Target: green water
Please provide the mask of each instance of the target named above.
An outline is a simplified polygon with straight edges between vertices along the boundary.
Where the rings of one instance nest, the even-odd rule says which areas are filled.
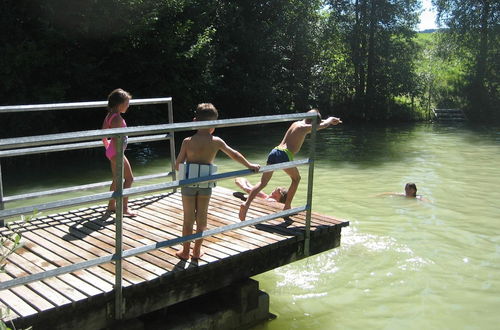
[[[341,247],[257,276],[260,286],[271,296],[271,310],[278,318],[254,329],[497,329],[500,322],[500,130],[496,127],[478,127],[419,124],[420,125],[380,127],[344,125],[320,132],[318,136],[313,209],[319,212],[350,220],[350,227],[343,229]],[[79,184],[108,179],[108,165],[101,154],[90,154],[83,163],[79,157],[58,157],[54,160],[43,160],[29,166],[13,164],[4,169],[5,193],[11,194],[69,184]],[[284,127],[272,125],[257,129],[245,129],[245,135],[236,135],[234,131],[217,130],[217,133],[255,162],[263,162],[269,149],[279,142]],[[136,175],[155,173],[168,166],[168,148],[159,144],[148,148],[139,145],[128,152]],[[377,195],[384,192],[403,192],[404,183],[415,182],[419,193],[427,198],[429,202]],[[293,206],[304,205],[307,169],[302,167],[303,179]],[[242,168],[221,155],[216,162],[226,171]],[[270,185],[289,185],[287,177],[283,173],[276,173]],[[227,181],[219,185],[236,188],[231,182]],[[26,171],[36,165],[40,166],[41,171]],[[298,158],[306,155],[307,144]],[[254,183],[258,176],[253,176],[248,179]]]

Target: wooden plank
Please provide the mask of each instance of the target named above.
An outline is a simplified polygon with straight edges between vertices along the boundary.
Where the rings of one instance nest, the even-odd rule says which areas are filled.
[[[8,257],[10,262],[15,265],[29,274],[33,274],[37,273],[42,272],[46,270],[54,269],[55,267],[51,265],[43,267],[39,267],[40,263],[36,264],[29,260],[24,258],[29,252],[25,250],[21,249],[14,254]],[[59,292],[62,295],[73,301],[77,301],[86,298],[86,296],[76,289],[62,280],[57,277],[53,277],[42,281]]]
[[[166,214],[171,219],[175,218],[178,221],[171,223],[169,227],[173,229],[177,230],[178,234],[176,235],[181,236],[182,234],[182,225],[183,221],[182,208],[178,205],[171,205],[171,210],[163,210],[164,214]],[[228,247],[223,244],[220,240],[213,237],[208,237],[204,239],[207,243],[207,245],[211,243],[214,249],[227,255],[233,255],[238,253],[238,249],[234,247]],[[158,208],[154,208],[158,215],[162,210]],[[209,223],[207,223],[207,228],[209,229],[214,227]]]
[[[262,215],[272,213],[280,211],[283,204],[280,203],[267,201],[262,199],[256,198],[252,204],[256,212],[264,212],[264,214],[259,214]],[[344,222],[331,217],[324,216],[316,212],[312,212],[311,223],[311,228],[313,231],[317,227],[321,228],[326,225],[331,226],[337,224],[344,224]],[[291,217],[294,222],[287,227],[291,229],[295,229],[301,226],[305,226],[305,211]],[[278,220],[270,220],[268,223],[274,225],[278,225],[284,221]],[[232,205],[235,205],[234,201],[228,199],[227,203],[232,203]],[[224,194],[220,193],[220,197],[224,197]]]
[[[39,230],[35,233],[38,235],[36,243],[42,245],[51,250],[62,258],[66,260],[68,264],[71,264],[87,260],[98,256],[96,248],[91,246],[87,246],[79,241],[79,245],[73,244],[64,244],[67,242],[51,232],[55,230],[53,227],[49,227],[44,230]],[[96,272],[88,273],[82,272],[82,279],[85,279],[90,285],[103,292],[110,292],[113,288],[112,284],[105,279],[110,277],[108,272],[101,268],[93,268]],[[35,238],[35,235],[31,235],[30,239]]]
[[[242,233],[243,236],[251,238],[261,242],[259,245],[262,244],[266,245],[269,244],[273,244],[283,240],[285,238],[281,235],[277,235],[271,233],[261,232],[253,226],[250,227],[244,227],[243,229],[239,229]],[[223,205],[217,208],[218,209],[211,212],[219,219],[224,219],[227,215],[227,210],[228,206]]]
[[[169,239],[177,237],[178,236],[171,235],[166,231],[159,228],[150,226],[144,223],[147,221],[147,214],[142,213],[138,218],[134,219],[134,224],[141,224],[133,228],[124,230],[124,236],[129,236],[131,237],[142,245],[146,244],[150,244]],[[176,250],[170,247],[166,248],[163,248],[156,251],[150,252],[155,254],[161,258],[166,259],[171,263],[173,268],[178,268],[180,259],[175,256]],[[162,227],[166,227],[164,223]],[[128,229],[128,226],[124,227]],[[164,236],[168,235],[168,237]]]
[[[10,290],[2,290],[0,293],[0,301],[17,315],[24,317],[32,315],[37,313],[37,310],[32,307],[19,297]]]
[[[162,230],[160,228],[166,227],[164,222],[161,226],[150,226],[146,224],[148,215],[143,213],[131,222],[137,226],[134,228],[127,228],[130,226],[124,226],[124,237],[129,236],[138,242],[142,243],[141,245],[154,243],[168,239],[176,238],[177,236],[169,234],[168,231]],[[175,256],[176,249],[170,248],[163,248],[159,250],[151,252],[163,259],[168,259],[172,263],[172,267],[168,268],[169,269],[178,268],[180,259]],[[209,256],[205,256],[205,259],[210,258]],[[208,260],[211,261],[218,259]],[[167,237],[164,235],[170,235]]]
[[[170,270],[174,268],[175,264],[171,262],[171,256],[167,253],[163,251],[152,251],[152,252],[138,256],[139,259],[155,264],[162,268],[166,270]],[[106,230],[111,236],[104,235],[101,231],[97,232],[89,231],[87,227],[82,227],[77,230],[81,231],[83,236],[82,239],[89,241],[90,240],[94,241],[97,240],[109,246],[114,250],[114,233],[110,230]],[[152,241],[139,236],[139,239],[131,239],[128,237],[129,231],[124,231],[123,240],[123,246],[125,250],[128,249],[142,246],[146,244],[150,244],[155,243]],[[177,263],[178,259],[174,258]],[[131,235],[134,232],[130,232]]]
[[[2,320],[6,325],[8,327],[10,326],[11,329],[14,329],[13,325],[11,321],[15,319],[21,317],[3,303],[1,297],[0,300],[0,308],[2,308],[4,315],[4,316],[2,319]]]
[[[101,276],[105,278],[109,277],[110,273],[114,278],[115,267],[113,264],[109,263],[110,264],[105,264],[101,265],[98,267],[92,267],[92,269],[91,270],[96,272],[99,276]],[[144,279],[137,276],[132,273],[129,272],[128,269],[124,269],[123,274],[127,276],[127,280],[125,280],[123,284],[126,286],[132,283],[138,283],[143,281]],[[63,259],[66,262],[60,263],[59,262],[58,266],[64,266],[69,264]]]
[[[205,240],[216,243],[224,249],[222,251],[231,255],[235,252],[243,252],[256,247],[256,246],[243,241],[238,241],[231,238],[230,232],[224,233],[207,238]],[[210,229],[216,227],[214,224],[217,219],[214,215],[209,212],[207,218],[207,228]],[[177,212],[182,210],[179,207],[181,206],[177,204],[176,212],[179,220],[176,227],[182,232],[182,216],[177,213]]]
[[[318,213],[313,211],[312,214],[313,219],[318,220],[326,220],[331,226],[331,223],[344,225],[349,223],[345,220],[337,219],[331,216]],[[260,205],[260,207],[263,207],[269,210],[270,208],[278,210],[281,210],[283,204],[280,203],[267,201],[262,199],[257,198],[253,201]],[[236,200],[241,202],[241,200],[235,197],[233,198],[227,198],[227,195],[232,195],[232,191],[226,188],[218,187],[217,190],[214,190],[218,196],[222,198],[226,197],[228,202]],[[303,215],[305,218],[305,211]]]
[[[106,230],[111,233],[109,237],[101,232],[102,231],[97,232],[96,225],[89,225],[88,223],[77,230],[82,233],[82,235],[86,234],[91,235],[96,239],[108,244],[113,247],[109,249],[108,253],[114,253],[114,249],[115,235],[114,231],[107,229],[101,229]],[[126,260],[125,268],[123,270],[123,285],[125,286],[141,282],[145,279],[136,274],[141,272],[140,267],[129,266]],[[106,264],[99,266],[105,269],[111,275],[110,282],[114,283],[115,268],[114,264]],[[66,222],[66,225],[71,223]],[[63,227],[61,227],[61,230],[64,230]]]
[[[84,261],[83,259],[67,251],[62,249],[48,240],[44,237],[40,237],[32,232],[26,232],[22,234],[25,239],[30,240],[32,244],[25,244],[26,248],[42,258],[43,262],[50,263],[59,266],[65,266],[73,264],[75,262]],[[92,285],[95,282],[102,281],[98,276],[94,275],[95,269],[72,272],[75,276],[72,280],[78,283],[74,286],[88,296],[97,295],[103,291]],[[66,254],[72,256],[71,260],[66,259],[61,255]]]
[[[52,239],[62,249],[58,250],[64,255],[66,259],[77,258],[76,260],[81,261],[90,259],[114,252],[114,248],[107,251],[103,246],[94,246],[85,242],[79,241],[78,245],[68,241],[63,240],[59,235],[52,235]],[[144,280],[145,279],[151,279],[153,275],[129,260],[125,260],[123,263],[123,268],[134,273]],[[105,264],[100,267],[106,267],[106,272],[100,272],[100,276],[104,279],[109,278],[108,292],[111,289],[114,282],[114,266],[110,264]],[[73,253],[68,254],[68,250]],[[54,227],[58,226],[52,226],[50,230]],[[81,246],[85,247],[83,250]],[[79,252],[77,254],[72,252]],[[108,273],[111,273],[111,277]]]
[[[222,234],[214,236],[219,239],[217,243],[227,248],[230,248],[237,251],[242,252],[258,247],[259,245],[262,246],[262,244],[256,245],[258,246],[253,246],[242,239],[236,240],[232,238],[235,233],[227,232]],[[208,220],[209,228],[215,223],[219,222],[218,225],[225,225],[230,224],[235,222],[233,221],[224,221],[226,217],[218,217],[217,214],[212,210],[217,209],[217,206],[214,207],[213,203],[211,202],[212,207],[209,207]],[[181,209],[178,209],[178,213],[182,211]],[[166,201],[162,201],[163,203],[167,203]],[[219,223],[223,222],[222,224]]]
[[[28,287],[46,300],[53,304],[55,306],[61,306],[72,302],[57,291],[53,289],[42,281],[38,281],[27,285]],[[5,270],[6,274],[11,275],[2,280],[7,280],[28,275],[30,274],[24,271],[15,264],[13,262],[9,262],[6,266]]]
[[[74,244],[80,249],[80,248],[86,251],[92,251],[96,246],[99,249],[92,258],[95,257],[102,256],[103,255],[102,251],[106,252],[106,254],[110,253],[114,253],[114,246],[106,243],[91,236],[85,235],[77,230],[73,230],[71,236],[77,239],[78,245]],[[136,257],[131,257],[126,259],[126,260],[140,268],[154,274],[160,275],[164,273],[163,269],[156,266],[155,265],[145,261],[146,257],[142,258]],[[54,233],[58,237],[61,233],[65,233],[65,231],[61,229],[59,233],[55,231],[60,230],[60,226],[54,226],[46,230]],[[114,275],[110,274],[109,278],[107,279],[111,284],[111,290],[115,280]]]
[[[37,292],[26,286],[17,286],[9,290],[14,293],[23,299],[29,305],[35,309],[39,312],[53,308],[54,306],[53,304],[40,295]],[[12,277],[5,273],[0,273],[0,281],[6,281],[12,279]]]
[[[275,244],[286,239],[283,235],[281,235],[270,233],[256,229],[254,225],[249,227],[245,227],[240,230],[244,230],[245,235],[254,238],[258,240],[262,240],[266,244]],[[222,203],[221,207],[217,208],[217,211],[212,211],[214,214],[219,216],[219,219],[222,219],[226,217],[228,212],[234,212],[229,202],[227,203]],[[268,223],[270,222],[265,222]]]
[[[164,239],[170,239],[180,237],[182,233],[182,225],[178,218],[180,215],[166,210],[158,209],[152,206],[147,209],[142,211],[154,216],[144,222],[154,227],[158,226],[159,222],[158,218],[168,216],[170,220],[173,219],[178,219],[177,223],[173,222],[169,222],[168,228],[164,228],[170,232],[174,232],[177,234],[170,234],[170,237]],[[204,240],[208,243],[204,243],[205,253],[208,256],[203,256],[202,259],[205,260],[209,256],[212,256],[218,259],[226,258],[228,256],[236,253],[236,251],[229,250],[225,249],[218,245],[214,243],[213,239],[208,238]]]
[[[245,233],[245,236],[251,236],[262,239],[262,237],[269,236],[275,239],[277,238],[282,241],[285,237],[272,234],[268,234],[264,232],[257,230],[251,228],[253,227],[246,227],[240,230]],[[218,213],[213,210],[217,210],[217,207],[209,207],[209,223],[210,225],[210,220],[211,215],[218,215]],[[174,195],[170,196],[173,200],[177,200],[179,204],[181,202],[181,198],[179,194]],[[223,221],[225,220],[220,220],[228,217],[224,214],[221,214],[218,220]],[[162,200],[158,203],[163,203],[170,206],[169,201]],[[226,220],[224,224],[234,223],[233,221],[229,222]],[[182,212],[182,210],[178,208],[178,212]],[[266,243],[268,244],[271,242],[267,241]],[[226,235],[229,233],[223,233]],[[261,234],[264,233],[264,235]]]

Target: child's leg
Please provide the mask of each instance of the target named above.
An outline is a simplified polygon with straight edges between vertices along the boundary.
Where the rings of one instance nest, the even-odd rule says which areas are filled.
[[[239,217],[241,221],[244,221],[246,217],[246,214],[250,205],[253,200],[262,189],[267,186],[268,183],[272,177],[273,173],[272,171],[270,172],[264,172],[261,178],[261,181],[254,186],[251,190],[247,199],[246,202],[240,205]]]
[[[191,235],[193,231],[193,225],[195,221],[196,200],[196,196],[190,196],[182,195],[183,209],[183,226],[182,235],[184,236]],[[176,256],[180,258],[185,260],[189,259],[189,255],[191,242],[184,242],[182,250],[176,252]]]
[[[132,171],[131,166],[127,158],[124,155],[124,189],[129,188],[131,187],[134,180],[133,174]],[[135,216],[138,215],[134,212],[133,212],[128,209],[128,197],[125,197],[123,201],[123,210],[125,215],[131,216]]]
[[[239,177],[235,179],[235,184],[247,193],[250,193],[253,187],[251,183],[245,178],[241,177]],[[270,197],[266,194],[262,192],[260,192],[255,196],[258,197],[263,198],[267,198]]]
[[[289,168],[283,170],[289,175],[291,179],[291,183],[289,188],[288,191],[287,196],[284,207],[283,209],[286,210],[291,208],[291,204],[298,187],[301,177],[299,172],[297,168]]]
[[[110,186],[109,191],[115,191],[116,187],[115,172],[116,174],[116,163],[115,158],[111,158],[113,159],[110,159],[110,163],[112,172],[112,182]],[[115,203],[115,199],[113,198],[109,200],[107,210],[105,211],[110,212],[116,211],[115,210],[116,208]]]
[[[196,205],[196,233],[200,233],[206,230],[207,226],[207,219],[208,207],[210,199],[210,195],[198,195]],[[192,258],[198,259],[204,254],[201,250],[202,242],[203,244],[203,239],[199,239],[195,241],[193,251]]]
[[[248,193],[251,189],[252,187],[251,185],[247,179],[242,177],[239,177],[235,179],[235,184],[239,187],[244,191]]]

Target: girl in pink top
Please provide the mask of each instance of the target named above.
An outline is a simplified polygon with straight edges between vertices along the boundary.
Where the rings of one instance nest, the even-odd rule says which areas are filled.
[[[108,113],[104,120],[102,128],[105,129],[127,127],[125,120],[121,116],[121,114],[125,113],[129,106],[129,102],[131,98],[130,94],[122,89],[115,89],[108,95]],[[103,141],[106,151],[106,156],[110,161],[113,176],[113,180],[109,190],[113,192],[116,188],[116,160],[117,150],[116,145],[117,143],[115,138],[108,139],[104,137]],[[123,156],[124,164],[124,188],[130,188],[134,179],[131,167],[129,162],[125,155]],[[123,198],[123,214],[129,216],[136,216],[137,214],[128,209],[128,197]],[[116,207],[114,199],[110,199],[106,212],[109,213],[114,212]],[[126,136],[123,147],[125,151],[127,143],[127,137]]]

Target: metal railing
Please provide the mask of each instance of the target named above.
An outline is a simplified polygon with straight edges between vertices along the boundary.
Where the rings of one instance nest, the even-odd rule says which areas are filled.
[[[111,185],[111,181],[109,181],[52,190],[11,196],[5,196],[3,190],[1,160],[3,158],[36,154],[94,148],[103,148],[102,141],[87,141],[80,143],[70,143],[55,145],[43,146],[39,145],[31,148],[13,149],[0,151],[0,210],[4,209],[5,203],[28,199],[60,194],[77,191],[88,190]],[[93,102],[82,102],[30,105],[0,106],[0,116],[4,113],[33,112],[37,111],[103,108],[107,106],[107,101],[95,101]],[[165,135],[151,135],[132,138],[128,140],[128,144],[147,142],[166,140],[170,140],[171,171],[164,173],[136,177],[134,181],[140,181],[172,176],[175,181],[175,170],[174,166],[175,154],[174,132],[169,132]],[[167,117],[168,123],[173,123],[173,110],[171,97],[163,98],[135,99],[130,100],[130,106],[161,104],[167,104]]]
[[[123,251],[122,241],[123,197],[174,189],[187,185],[229,179],[256,173],[247,169],[222,173],[201,178],[178,180],[174,177],[172,182],[153,184],[123,189],[123,153],[117,153],[116,190],[113,192],[106,192],[58,201],[27,206],[4,210],[0,210],[0,218],[57,208],[66,207],[108,200],[112,198],[116,199],[115,234],[115,253],[67,266],[61,267],[51,270],[14,279],[0,283],[0,291],[17,286],[111,262],[115,262],[115,319],[123,319],[122,270],[122,259],[159,249],[211,236],[233,230],[306,211],[306,220],[304,240],[304,255],[309,256],[310,230],[315,149],[317,121],[315,114],[294,114],[254,117],[196,122],[141,126],[101,130],[96,130],[7,139],[0,139],[0,157],[22,154],[23,150],[30,152],[42,146],[51,146],[67,143],[76,143],[89,140],[93,141],[108,137],[117,137],[117,150],[122,150],[124,136],[137,136],[147,134],[169,134],[173,137],[174,132],[207,128],[214,128],[286,122],[308,118],[313,120],[309,153],[309,158],[278,164],[260,167],[259,173],[295,167],[302,165],[309,165],[307,195],[306,205],[264,216],[216,228],[187,236],[181,237]],[[37,152],[44,152],[45,149],[37,149]]]

